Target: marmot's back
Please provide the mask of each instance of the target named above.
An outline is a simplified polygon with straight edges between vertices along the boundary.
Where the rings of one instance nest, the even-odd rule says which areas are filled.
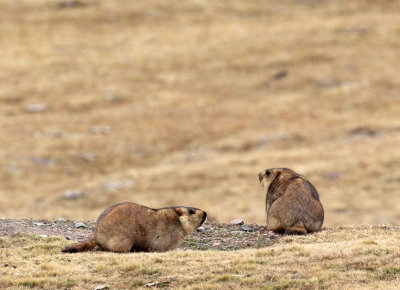
[[[322,205],[319,200],[319,195],[315,188],[305,177],[298,174],[291,169],[281,168],[275,168],[262,171],[259,175],[259,180],[266,189],[266,202],[267,228],[272,231],[283,232],[290,234],[303,234],[319,230],[322,225],[324,217],[324,211]]]
[[[113,205],[104,210],[97,220],[97,225],[95,233],[89,240],[69,246],[62,251],[65,252],[75,252],[95,249],[96,246],[105,250],[117,252],[142,251],[166,251],[174,249],[182,242],[185,237],[196,229],[206,220],[207,213],[199,209],[188,207],[174,207],[154,209],[134,203],[127,202]]]

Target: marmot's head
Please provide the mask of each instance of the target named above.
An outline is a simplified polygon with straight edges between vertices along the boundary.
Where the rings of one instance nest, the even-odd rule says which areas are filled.
[[[183,207],[175,207],[175,211],[179,217],[179,220],[182,226],[182,227],[187,234],[191,233],[199,227],[205,222],[207,217],[207,213],[204,211],[197,208],[189,207],[185,207],[181,206]]]
[[[259,180],[262,186],[268,191],[269,187],[274,180],[278,179],[279,181],[288,180],[294,177],[295,176],[299,176],[293,170],[285,168],[271,168],[263,171],[259,173]]]

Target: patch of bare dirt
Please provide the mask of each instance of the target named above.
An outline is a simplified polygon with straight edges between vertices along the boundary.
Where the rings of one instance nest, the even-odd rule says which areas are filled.
[[[273,233],[267,231],[265,227],[254,224],[246,225],[233,225],[214,223],[207,223],[186,238],[179,248],[182,250],[234,250],[244,248],[258,248],[272,245],[279,236]],[[86,239],[94,232],[96,223],[95,221],[84,221],[85,227],[76,228],[76,222],[60,220],[62,221],[35,220],[23,219],[19,220],[13,219],[0,219],[0,236],[10,236],[19,233],[32,233],[40,235],[65,237],[67,240],[80,241]]]

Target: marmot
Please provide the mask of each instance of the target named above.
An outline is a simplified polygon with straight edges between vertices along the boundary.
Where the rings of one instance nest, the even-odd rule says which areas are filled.
[[[69,253],[88,251],[92,250],[97,247],[101,249],[116,252],[145,251],[163,252],[177,248],[184,238],[195,230],[205,222],[207,216],[206,212],[196,208],[180,206],[154,209],[145,206],[130,202],[126,202],[113,205],[105,209],[98,218],[95,232],[93,236],[85,241],[71,245],[62,250],[62,252]]]
[[[305,177],[298,174],[291,169],[283,168],[270,168],[259,173],[259,181],[266,190],[266,203],[267,229],[276,232],[283,232],[287,234],[304,234],[316,231],[320,229],[324,219],[324,211],[316,189]]]

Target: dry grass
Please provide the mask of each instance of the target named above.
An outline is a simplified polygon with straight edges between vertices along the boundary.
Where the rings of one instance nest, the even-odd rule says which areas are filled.
[[[60,249],[70,242],[60,238],[43,238],[33,235],[22,234],[0,238],[0,254],[2,261],[0,268],[0,287],[20,287],[54,289],[68,288],[73,289],[93,289],[97,286],[105,285],[113,289],[124,289],[142,287],[151,282],[163,282],[173,288],[208,289],[260,288],[269,289],[304,288],[337,288],[346,289],[367,288],[394,289],[400,287],[400,257],[398,246],[400,231],[399,227],[371,226],[341,227],[306,236],[290,236],[281,238],[272,246],[261,249],[247,249],[235,251],[176,251],[165,253],[145,253],[123,254],[96,252],[81,254],[61,254]]]
[[[206,209],[209,215],[222,222],[241,217],[247,222],[264,223],[264,194],[258,184],[257,173],[267,167],[289,167],[308,177],[319,191],[326,212],[325,227],[347,224],[400,224],[400,130],[399,59],[400,23],[398,1],[292,1],[166,1],[80,0],[83,5],[64,7],[62,0],[0,1],[0,140],[0,215],[12,218],[66,218],[74,220],[95,219],[106,206],[119,201],[133,201],[154,207],[182,204]],[[358,237],[356,229],[331,240],[323,232],[324,242],[313,242],[314,236],[303,238],[311,243],[297,245],[296,241],[276,247],[290,260],[293,270],[277,256],[261,257],[270,250],[244,250],[230,253],[176,252],[150,256],[163,261],[159,266],[146,254],[130,256],[105,254],[74,256],[70,261],[57,253],[63,241],[53,238],[44,243],[38,237],[2,238],[3,245],[18,244],[7,257],[18,264],[18,268],[2,268],[2,283],[7,286],[70,287],[85,288],[95,284],[108,283],[114,287],[142,285],[149,281],[178,276],[176,287],[250,287],[264,285],[268,287],[362,287],[370,282],[382,288],[398,286],[399,264],[394,237],[380,232],[364,239]],[[83,190],[83,197],[73,200],[64,200],[61,194],[70,189]],[[33,103],[46,103],[49,109],[39,113],[27,112],[25,107]],[[127,181],[132,185],[110,189],[110,182]],[[186,267],[174,267],[171,273],[164,272],[177,259]],[[205,266],[199,271],[198,260],[210,266],[210,273]],[[370,240],[378,244],[362,244]]]

